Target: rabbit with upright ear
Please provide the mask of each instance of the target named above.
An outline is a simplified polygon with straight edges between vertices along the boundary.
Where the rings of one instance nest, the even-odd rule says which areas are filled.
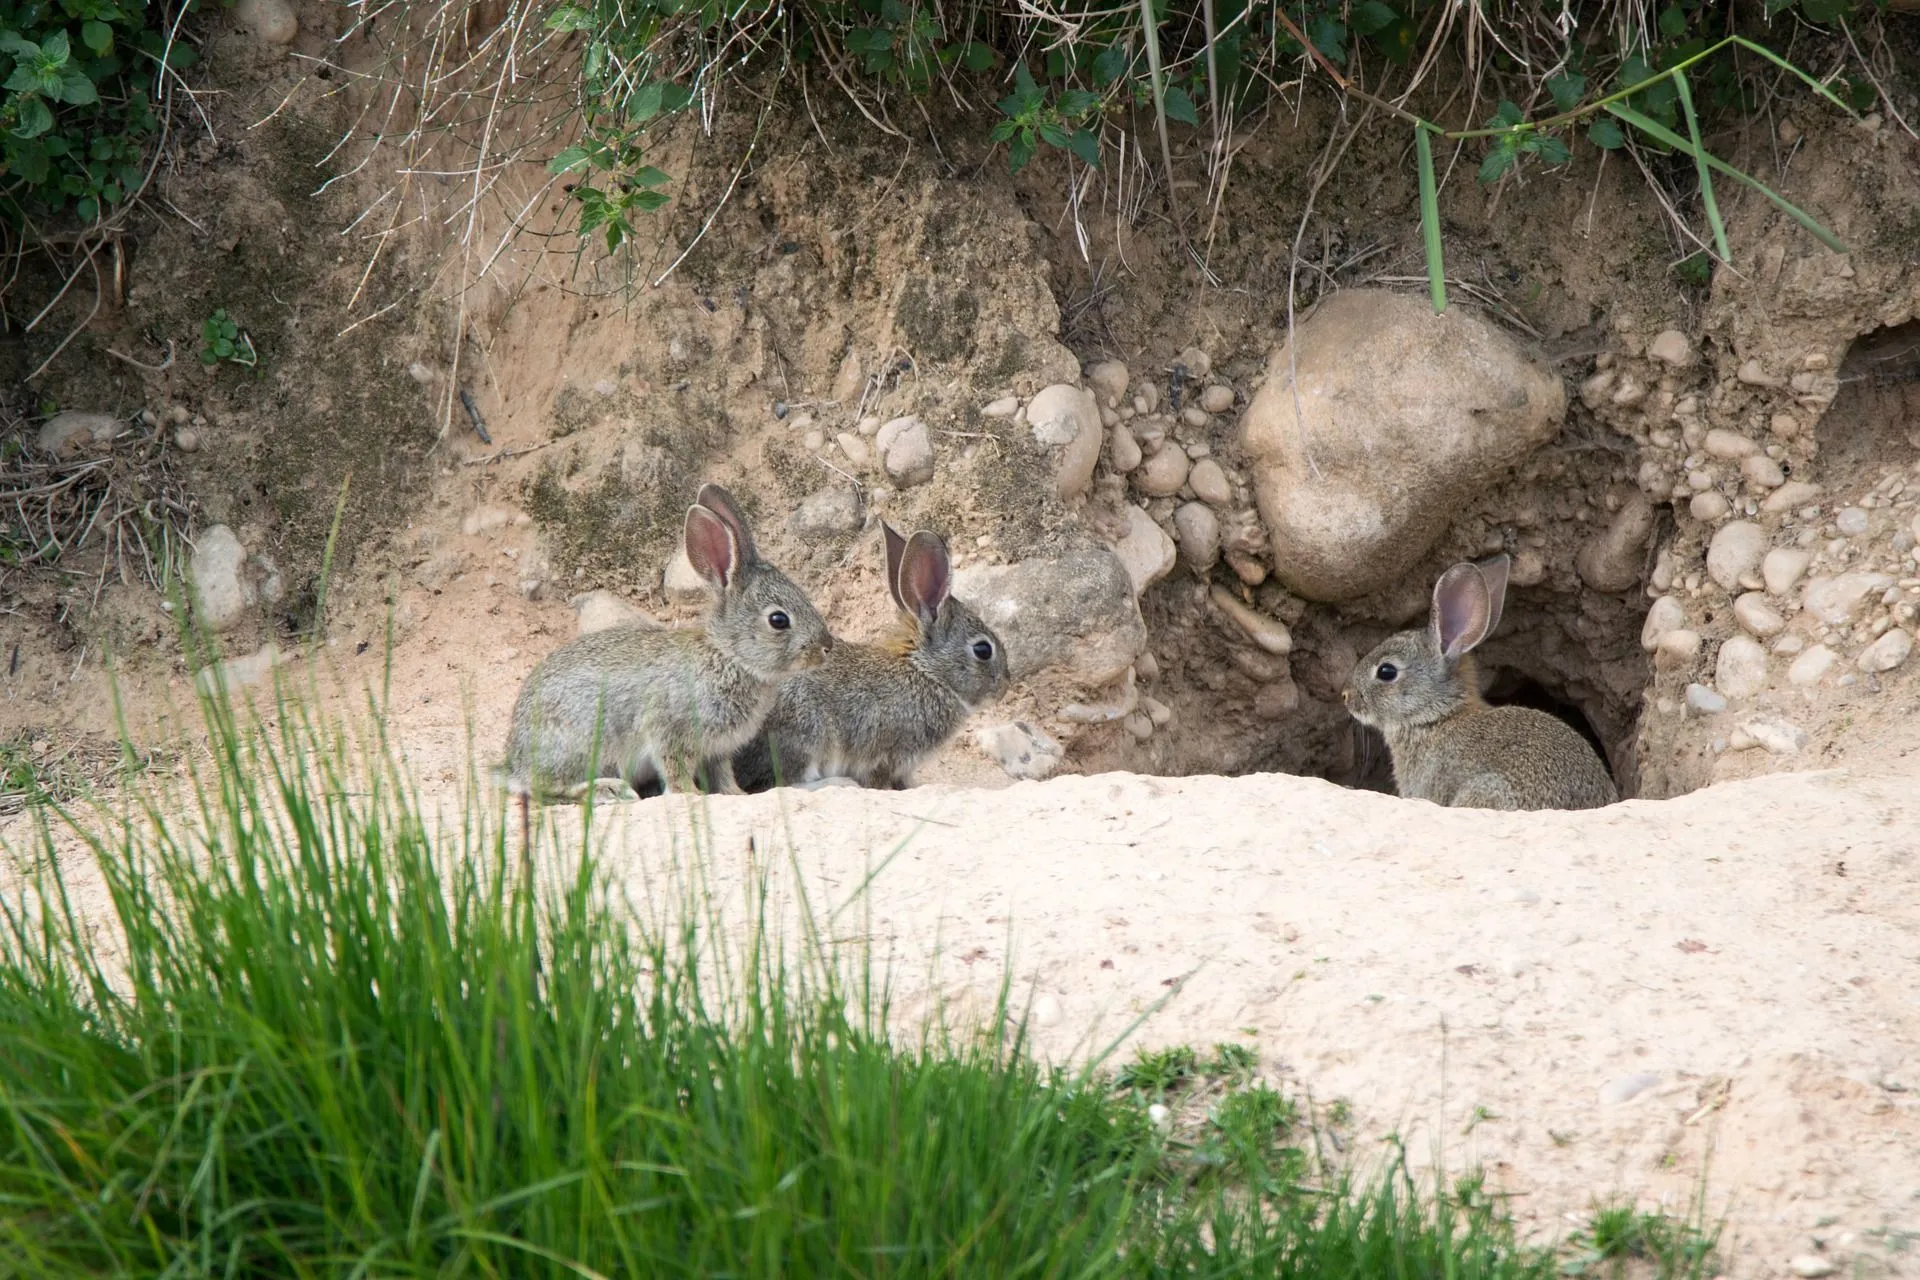
[[[1391,635],[1357,664],[1343,696],[1354,718],[1382,732],[1389,746],[1399,795],[1449,806],[1515,810],[1596,808],[1619,800],[1607,768],[1585,739],[1565,722],[1543,711],[1517,706],[1490,707],[1481,698],[1471,651],[1494,630],[1500,619],[1510,562],[1504,554],[1481,564],[1457,563],[1435,585],[1429,628]]]
[[[791,674],[819,666],[832,647],[832,637],[805,593],[778,570],[760,560],[747,524],[727,490],[708,483],[686,515],[683,546],[692,566],[714,591],[714,601],[703,628],[667,630],[620,626],[579,636],[541,661],[524,682],[513,711],[504,767],[508,789],[522,795],[577,794],[599,777],[620,777],[636,789],[657,778],[667,791],[689,789],[700,774],[713,790],[738,793],[730,762],[735,752],[758,732],[781,682]]]
[[[736,773],[747,788],[841,777],[871,788],[905,788],[917,766],[953,736],[974,709],[1000,698],[1007,685],[1006,657],[999,637],[967,605],[951,596],[951,565],[941,538],[924,530],[904,539],[883,523],[890,591],[901,612],[900,628],[881,646],[838,642],[824,665],[783,683],[761,734],[735,760]]]

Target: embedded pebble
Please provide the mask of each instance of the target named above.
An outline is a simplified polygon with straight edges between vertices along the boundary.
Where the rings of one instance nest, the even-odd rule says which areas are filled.
[[[1783,381],[1767,374],[1763,366],[1757,358],[1750,358],[1741,365],[1735,375],[1740,382],[1750,385],[1766,387],[1779,387]]]
[[[1607,1105],[1618,1105],[1627,1102],[1659,1084],[1661,1078],[1658,1074],[1650,1072],[1637,1072],[1611,1080],[1599,1090],[1600,1101]]]
[[[1019,400],[1013,396],[1005,396],[993,400],[983,407],[982,412],[984,416],[998,418],[1009,418],[1014,416],[1019,408]]]
[[[1913,646],[1912,636],[1904,630],[1896,628],[1887,631],[1860,655],[1857,665],[1860,670],[1870,673],[1879,673],[1893,670],[1902,665],[1911,654]]]
[[[1657,656],[1673,664],[1690,663],[1698,654],[1704,641],[1699,632],[1684,627],[1666,633],[1659,640],[1657,646]]]
[[[1689,708],[1701,714],[1713,715],[1725,711],[1727,707],[1727,699],[1709,687],[1698,683],[1691,683],[1686,686],[1686,701]]]
[[[1604,529],[1583,543],[1576,555],[1576,570],[1583,581],[1596,591],[1610,592],[1624,591],[1636,585],[1645,564],[1645,545],[1655,526],[1655,515],[1652,505],[1644,495],[1636,491],[1625,500]]]
[[[1189,459],[1181,449],[1167,447],[1148,459],[1137,473],[1136,482],[1141,492],[1153,497],[1171,497],[1186,484],[1190,467]]]
[[[902,487],[910,487],[930,481],[934,473],[934,454],[929,433],[924,423],[915,416],[893,419],[881,427],[875,438],[875,447],[879,452],[886,474]]]
[[[1715,428],[1707,432],[1703,446],[1709,455],[1724,460],[1740,460],[1756,453],[1758,446],[1749,438],[1736,432]]]
[[[1751,635],[1763,639],[1770,638],[1784,631],[1787,620],[1768,604],[1764,595],[1758,592],[1748,592],[1737,598],[1733,606],[1733,613],[1738,624]]]
[[[1090,426],[1097,431],[1099,427],[1098,405],[1089,393],[1074,385],[1062,383],[1048,386],[1035,395],[1028,404],[1026,412],[1028,425],[1036,442],[1046,446],[1070,445]]]
[[[1833,1273],[1836,1268],[1834,1263],[1825,1257],[1813,1254],[1803,1254],[1792,1258],[1788,1265],[1793,1274],[1806,1280],[1817,1280]]]
[[[1240,601],[1229,589],[1215,585],[1208,594],[1214,606],[1229,618],[1260,648],[1266,652],[1279,656],[1289,655],[1292,648],[1291,632],[1284,623],[1258,611]]]
[[[1181,415],[1183,421],[1189,426],[1196,428],[1206,428],[1209,424],[1209,416],[1205,410],[1198,406],[1190,404],[1183,409]]]
[[[1788,669],[1787,678],[1794,686],[1805,687],[1817,684],[1823,679],[1836,662],[1838,656],[1834,650],[1823,644],[1816,644],[1795,658]]]
[[[1051,774],[1065,756],[1061,745],[1044,732],[1024,720],[979,729],[974,736],[975,743],[982,752],[998,763],[1009,776],[1018,779],[1043,779]]]
[[[854,432],[840,432],[836,437],[836,443],[851,465],[859,471],[869,467],[871,460],[871,452],[865,440]]]
[[[1155,1103],[1148,1106],[1147,1113],[1150,1123],[1156,1128],[1164,1131],[1170,1129],[1172,1122],[1172,1111],[1164,1105],[1159,1103]]]
[[[1707,557],[1708,574],[1723,588],[1731,592],[1739,583],[1741,578],[1757,569],[1767,549],[1768,539],[1765,529],[1749,521],[1734,521],[1723,526],[1715,534],[1709,546]]]
[[[1761,568],[1763,583],[1767,592],[1774,595],[1784,595],[1797,585],[1805,573],[1811,561],[1811,555],[1804,550],[1793,548],[1778,548],[1768,552],[1763,560]]]
[[[1201,408],[1211,414],[1224,414],[1233,408],[1235,397],[1234,388],[1225,384],[1214,384],[1207,387],[1203,392],[1200,399]]]
[[[1728,698],[1737,700],[1749,698],[1765,687],[1767,673],[1767,655],[1757,641],[1747,635],[1735,635],[1722,643],[1716,663],[1715,688]]]
[[[1154,730],[1154,725],[1147,715],[1137,711],[1125,717],[1122,722],[1124,730],[1137,740],[1144,740],[1150,737]]]
[[[1850,623],[1867,596],[1879,594],[1894,584],[1894,579],[1884,574],[1861,572],[1847,572],[1831,578],[1822,576],[1809,579],[1802,594],[1802,608],[1830,627]]]
[[[1762,502],[1762,511],[1769,513],[1779,513],[1806,506],[1819,496],[1822,491],[1821,485],[1804,481],[1790,481],[1775,490]]]
[[[190,427],[177,429],[175,436],[175,444],[182,452],[189,453],[197,452],[201,443],[199,432]]]
[[[1130,580],[1137,599],[1151,585],[1171,572],[1176,562],[1176,546],[1172,539],[1148,513],[1137,505],[1128,504],[1124,513],[1128,523],[1126,534],[1114,545],[1114,550]]]
[[[1665,635],[1686,625],[1687,617],[1684,606],[1676,597],[1663,596],[1653,602],[1644,621],[1641,638],[1643,649],[1650,652],[1654,650]]]
[[[1779,463],[1760,453],[1746,458],[1741,465],[1742,474],[1749,483],[1759,488],[1776,489],[1785,483],[1785,474]]]
[[[1127,474],[1139,467],[1142,460],[1142,451],[1132,432],[1124,424],[1113,428],[1109,434],[1108,456],[1110,469],[1116,474]]]
[[[298,34],[299,26],[297,17],[289,0],[237,0],[232,10],[235,22],[252,32],[258,39],[268,44],[283,45],[291,43]]]
[[[1094,364],[1086,370],[1085,379],[1103,404],[1117,408],[1126,394],[1130,380],[1130,373],[1125,363],[1111,360]]]
[[[663,573],[662,589],[670,602],[683,605],[706,602],[712,598],[712,589],[707,582],[692,566],[683,546],[674,552]]]
[[[1190,470],[1187,482],[1197,497],[1203,501],[1218,506],[1224,506],[1232,501],[1232,488],[1221,465],[1209,457],[1195,463]]]
[[[1192,378],[1205,379],[1211,372],[1211,360],[1207,352],[1195,345],[1182,350],[1175,362],[1184,366],[1187,374]]]
[[[1148,716],[1153,726],[1162,727],[1171,722],[1173,714],[1171,708],[1165,704],[1149,696],[1141,696],[1141,708]]]
[[[1695,494],[1689,504],[1689,511],[1693,518],[1703,523],[1715,522],[1730,513],[1731,505],[1725,497],[1716,491],[1709,490]]]
[[[1693,352],[1691,345],[1685,334],[1677,330],[1669,329],[1659,333],[1648,346],[1648,356],[1675,367],[1684,367],[1692,362]]]
[[[1794,754],[1806,745],[1809,737],[1805,731],[1790,722],[1774,717],[1758,717],[1743,724],[1742,729],[1753,741],[1773,754],[1784,755]]]
[[[1207,503],[1195,501],[1183,504],[1175,512],[1173,518],[1181,558],[1194,572],[1203,574],[1218,561],[1220,546],[1220,529],[1217,515]]]
[[[1840,509],[1835,516],[1835,526],[1843,536],[1857,537],[1867,533],[1869,526],[1869,518],[1866,511],[1855,505]]]

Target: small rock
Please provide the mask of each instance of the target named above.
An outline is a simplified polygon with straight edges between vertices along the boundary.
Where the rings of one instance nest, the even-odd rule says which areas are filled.
[[[1154,726],[1149,716],[1137,711],[1123,717],[1122,726],[1136,740],[1145,740],[1153,734]]]
[[[1189,404],[1181,412],[1181,419],[1188,426],[1197,429],[1204,429],[1210,424],[1210,418],[1206,411],[1197,405]]]
[[[1705,451],[1711,456],[1724,460],[1739,460],[1755,454],[1758,448],[1754,441],[1736,432],[1715,428],[1707,432],[1704,444]]]
[[[1171,708],[1156,699],[1143,695],[1141,699],[1141,708],[1148,716],[1153,726],[1162,728],[1171,721],[1173,714]]]
[[[1733,606],[1733,612],[1737,623],[1746,631],[1757,638],[1766,639],[1782,633],[1786,626],[1786,619],[1768,604],[1765,596],[1758,592],[1748,592],[1737,598]]]
[[[518,513],[509,508],[491,504],[482,504],[469,511],[462,517],[461,530],[465,536],[475,536],[491,532],[522,522],[517,519]]]
[[[1835,525],[1841,535],[1848,537],[1857,537],[1868,533],[1869,519],[1866,511],[1858,507],[1851,506],[1840,509],[1835,516]]]
[[[998,418],[1011,418],[1018,412],[1019,403],[1016,397],[1010,396],[1004,396],[989,402],[982,410],[983,416]]]
[[[1773,491],[1762,503],[1762,510],[1772,515],[1807,505],[1819,496],[1822,491],[1821,485],[1804,481],[1789,481]]]
[[[192,551],[189,566],[198,620],[213,632],[223,631],[237,623],[254,600],[254,594],[243,574],[248,552],[227,525],[214,525],[202,532]]]
[[[1754,487],[1771,490],[1776,489],[1785,483],[1785,474],[1778,462],[1762,454],[1755,454],[1744,459],[1741,465],[1742,476]]]
[[[1692,363],[1693,357],[1692,347],[1686,335],[1678,330],[1667,329],[1657,335],[1648,346],[1648,356],[1675,367],[1684,367]]]
[[[1036,442],[1044,446],[1059,446],[1073,443],[1090,419],[1098,427],[1098,405],[1092,402],[1090,394],[1078,386],[1062,383],[1048,386],[1033,397],[1027,406],[1027,422]]]
[[[198,451],[201,445],[201,438],[198,431],[190,427],[185,427],[177,430],[175,434],[175,445],[184,453],[192,453]]]
[[[934,472],[934,456],[930,435],[924,423],[916,417],[905,417],[892,420],[882,426],[874,439],[886,474],[904,489],[930,481]]]
[[[1065,756],[1061,745],[1043,731],[1024,720],[979,729],[974,736],[977,747],[989,758],[998,763],[1009,776],[1018,779],[1044,779],[1056,769]]]
[[[1163,1131],[1170,1130],[1172,1123],[1172,1111],[1162,1103],[1149,1104],[1147,1115],[1151,1124],[1157,1129]]]
[[[298,21],[289,0],[237,0],[232,11],[236,22],[265,43],[276,45],[289,45],[298,34]]]
[[[1104,547],[1093,547],[1005,565],[972,565],[954,572],[953,594],[964,600],[1002,637],[1010,676],[1017,681],[1045,668],[1058,668],[1087,688],[1109,684],[1123,674],[1148,641],[1130,576],[1116,553]]]
[[[1220,548],[1220,530],[1218,517],[1205,502],[1187,502],[1177,508],[1173,518],[1181,558],[1196,574],[1203,574],[1217,562]]]
[[[1788,681],[1796,686],[1806,687],[1818,684],[1835,664],[1838,655],[1825,644],[1816,644],[1797,657],[1789,667],[1787,674]]]
[[[1870,596],[1877,596],[1896,583],[1889,575],[1864,572],[1848,572],[1832,577],[1819,576],[1808,580],[1802,594],[1802,608],[1821,622],[1831,626],[1840,626],[1852,622],[1863,602]]]
[[[186,425],[190,420],[192,415],[184,405],[176,403],[169,406],[166,412],[167,421],[172,425],[177,426]]]
[[[1196,346],[1184,348],[1176,359],[1176,363],[1184,366],[1188,377],[1196,379],[1205,379],[1211,374],[1211,360],[1207,352]]]
[[[1697,656],[1703,644],[1703,639],[1699,632],[1686,628],[1680,628],[1665,633],[1657,643],[1656,656],[1673,666],[1691,663]]]
[[[1627,1102],[1659,1084],[1661,1078],[1658,1074],[1650,1072],[1637,1072],[1611,1080],[1599,1090],[1599,1100],[1606,1105],[1619,1105]]]
[[[1135,476],[1135,483],[1142,493],[1152,497],[1169,497],[1175,495],[1187,482],[1190,466],[1189,459],[1182,450],[1168,446],[1146,460]]]
[[[1576,568],[1583,581],[1597,592],[1622,592],[1638,583],[1645,558],[1645,544],[1654,527],[1655,517],[1652,505],[1644,495],[1636,491],[1628,497],[1603,531],[1583,544],[1576,556]]]
[[[807,496],[788,519],[787,526],[800,540],[811,543],[825,541],[859,531],[864,525],[864,505],[859,491],[852,486],[841,484],[823,488]]]
[[[1290,631],[1284,623],[1256,610],[1242,602],[1232,591],[1222,586],[1213,586],[1208,595],[1215,608],[1235,623],[1237,627],[1263,651],[1278,656],[1286,656],[1292,652],[1292,640]]]
[[[1920,513],[1916,513],[1911,522],[1911,531],[1917,542],[1920,542]]]
[[[1172,539],[1140,506],[1129,504],[1126,509],[1127,532],[1113,547],[1133,584],[1136,598],[1173,569],[1176,559],[1176,546]]]
[[[1798,433],[1799,423],[1793,415],[1783,412],[1773,414],[1769,421],[1769,429],[1772,434],[1785,439],[1791,439]]]
[[[1663,596],[1653,602],[1643,623],[1641,642],[1644,650],[1651,652],[1657,648],[1661,639],[1668,633],[1686,626],[1687,618],[1684,606],[1678,598],[1671,596]]]
[[[1767,656],[1765,650],[1751,636],[1737,635],[1726,640],[1721,646],[1716,664],[1715,687],[1729,699],[1740,700],[1752,697],[1765,687],[1767,676]]]
[[[871,465],[871,451],[866,441],[854,432],[841,432],[836,435],[836,443],[852,467],[857,470],[865,470]]]
[[[1707,567],[1709,574],[1722,588],[1731,591],[1738,585],[1741,578],[1757,569],[1767,549],[1768,538],[1765,530],[1758,525],[1747,521],[1735,521],[1722,526],[1714,535],[1707,554]]]
[[[1608,403],[1613,386],[1618,376],[1613,369],[1605,369],[1597,372],[1583,381],[1579,390],[1579,397],[1589,410],[1598,410]]]
[[[849,349],[844,356],[829,391],[829,400],[841,405],[853,405],[860,399],[866,383],[862,362],[856,350]]]
[[[1782,380],[1768,375],[1758,358],[1749,358],[1737,370],[1736,376],[1740,382],[1750,385],[1765,387],[1778,387],[1783,385]]]
[[[1200,396],[1200,407],[1209,414],[1224,414],[1233,408],[1235,398],[1234,389],[1230,385],[1216,383],[1207,387]]]
[[[73,410],[67,410],[55,414],[41,426],[36,441],[38,448],[43,452],[64,458],[107,445],[126,430],[126,423],[112,414]]]
[[[1126,393],[1131,379],[1127,364],[1119,361],[1103,361],[1093,365],[1086,370],[1085,380],[1103,404],[1117,409]]]
[[[1686,701],[1689,708],[1700,714],[1713,715],[1726,711],[1727,699],[1709,687],[1698,683],[1689,683],[1686,687]]]
[[[1036,1025],[1044,1027],[1056,1025],[1060,1021],[1062,1014],[1060,1000],[1051,994],[1041,994],[1034,1000],[1031,1011],[1033,1021]]]
[[[202,693],[210,695],[222,691],[229,693],[258,684],[284,660],[276,644],[270,641],[253,653],[242,657],[225,659],[201,670],[196,681]]]
[[[1731,506],[1728,500],[1717,491],[1709,490],[1695,494],[1689,503],[1689,511],[1694,519],[1703,523],[1711,523],[1719,520],[1729,514]]]
[[[1192,466],[1187,481],[1196,496],[1204,502],[1219,506],[1226,506],[1232,501],[1232,489],[1223,469],[1219,463],[1210,458],[1203,458]]]
[[[1116,474],[1126,475],[1138,468],[1142,461],[1142,451],[1132,432],[1123,424],[1113,428],[1109,433],[1108,456],[1110,469]]]
[[[1280,720],[1297,710],[1300,702],[1300,695],[1297,687],[1288,675],[1284,675],[1279,680],[1259,686],[1253,701],[1253,709],[1257,717],[1270,721]]]
[[[1796,1256],[1790,1260],[1788,1265],[1793,1274],[1806,1280],[1817,1280],[1833,1273],[1836,1269],[1834,1263],[1825,1257],[1813,1254],[1804,1254]]]
[[[1903,664],[1911,654],[1913,646],[1912,636],[1905,630],[1894,628],[1887,631],[1860,655],[1857,665],[1860,670],[1870,673],[1879,673],[1894,670]]]
[[[568,603],[576,612],[578,634],[586,634],[625,625],[633,625],[656,630],[662,625],[643,610],[611,592],[603,589],[583,593],[572,598]]]
[[[1766,591],[1774,596],[1782,596],[1792,590],[1804,575],[1812,557],[1807,551],[1796,548],[1778,548],[1768,552],[1762,563],[1761,572]]]
[[[1270,572],[1264,563],[1242,552],[1229,550],[1224,557],[1228,565],[1240,580],[1250,586],[1258,586],[1267,580]]]
[[[705,604],[712,599],[712,588],[693,568],[682,546],[674,552],[663,573],[662,584],[664,593],[670,602],[679,605]]]
[[[1759,717],[1745,723],[1742,727],[1745,733],[1755,742],[1773,754],[1788,755],[1796,753],[1806,745],[1808,736],[1806,732],[1790,722],[1776,717]]]

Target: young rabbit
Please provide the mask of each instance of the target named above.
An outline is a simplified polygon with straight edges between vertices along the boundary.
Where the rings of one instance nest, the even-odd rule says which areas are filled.
[[[918,765],[954,735],[972,710],[1000,698],[1007,685],[1006,659],[1000,639],[970,608],[950,595],[951,568],[946,548],[935,534],[919,531],[906,540],[883,523],[890,591],[902,614],[900,630],[881,646],[839,642],[824,665],[783,683],[762,732],[735,760],[736,774],[750,788],[844,776],[870,788],[905,789]]]
[[[1482,564],[1462,563],[1452,567],[1436,582],[1429,628],[1391,635],[1358,663],[1343,696],[1354,718],[1383,732],[1390,750],[1399,795],[1449,806],[1515,810],[1597,808],[1619,798],[1606,767],[1586,741],[1564,721],[1539,710],[1515,706],[1490,707],[1482,700],[1470,652],[1496,628],[1501,615],[1510,562],[1504,554]]]
[[[821,664],[833,640],[803,590],[758,557],[747,525],[727,491],[708,483],[686,515],[684,545],[691,566],[715,589],[715,601],[703,629],[662,630],[626,625],[581,635],[546,657],[528,676],[514,707],[504,766],[508,789],[522,796],[578,794],[595,781],[588,773],[623,779],[637,790],[656,778],[667,791],[689,789],[699,773],[713,790],[738,794],[731,767],[732,755],[759,730],[783,677]]]

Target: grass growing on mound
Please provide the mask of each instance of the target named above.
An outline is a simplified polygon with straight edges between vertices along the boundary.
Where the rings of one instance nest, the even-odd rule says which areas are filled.
[[[684,927],[649,930],[610,895],[591,851],[532,890],[498,820],[474,797],[456,823],[430,823],[382,744],[322,733],[282,706],[279,731],[242,733],[223,711],[211,716],[214,765],[195,779],[189,814],[142,811],[78,821],[95,867],[55,871],[52,826],[43,826],[27,889],[0,901],[0,1274],[27,1276],[1031,1276],[1182,1275],[1547,1277],[1552,1258],[1516,1247],[1510,1227],[1484,1200],[1422,1199],[1402,1172],[1361,1191],[1320,1167],[1309,1178],[1278,1122],[1241,1126],[1228,1177],[1205,1175],[1148,1121],[1143,1102],[1096,1075],[1044,1070],[1023,1054],[1018,1031],[889,1043],[877,984],[841,983],[825,960],[783,963],[778,945],[717,946],[713,910],[695,903]],[[111,893],[106,919],[86,920],[79,902],[96,869]]]

